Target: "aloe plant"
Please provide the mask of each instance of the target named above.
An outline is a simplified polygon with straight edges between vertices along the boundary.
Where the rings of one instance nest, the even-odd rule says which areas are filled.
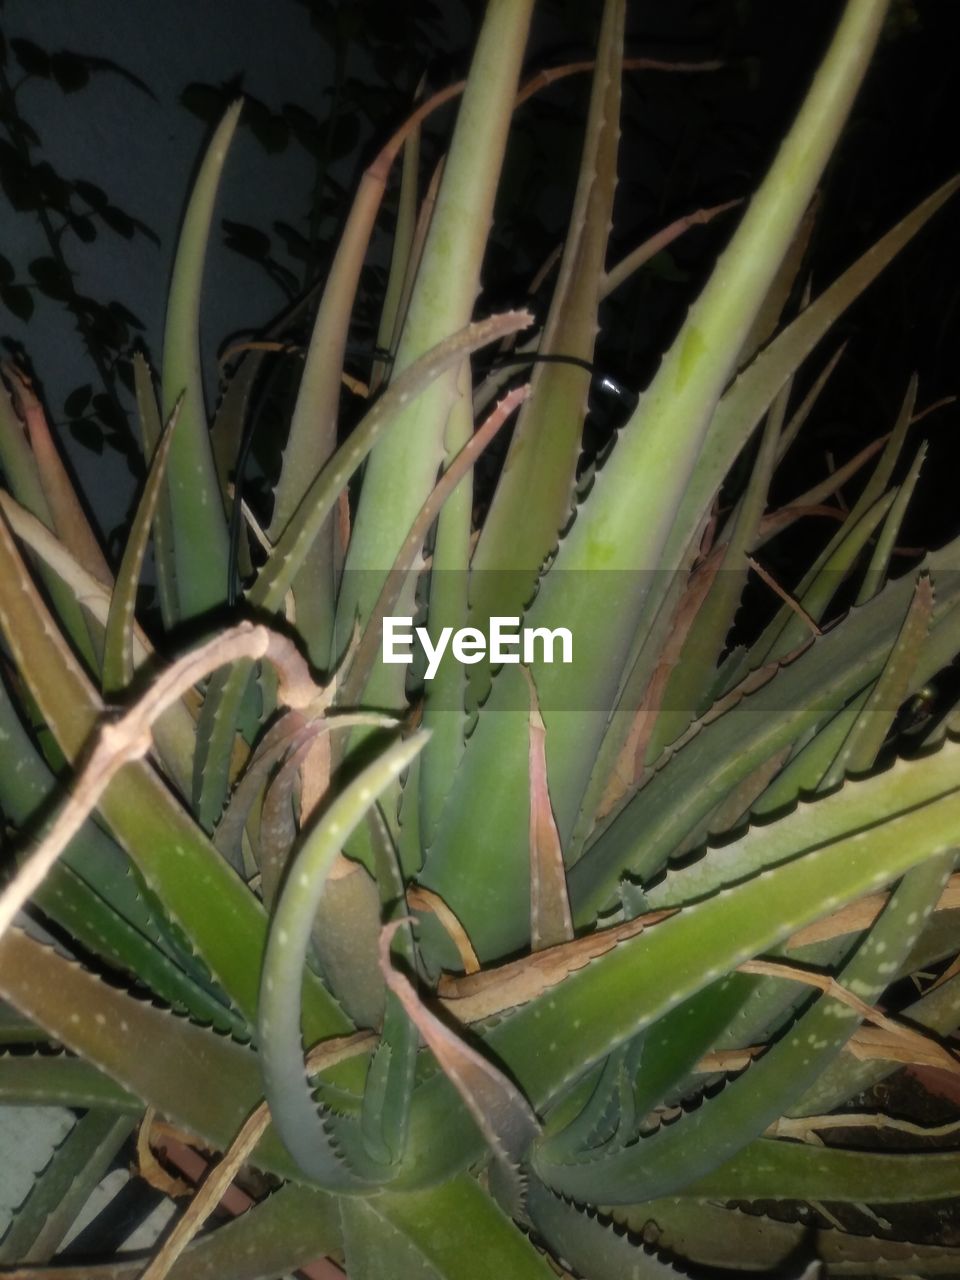
[[[924,457],[922,445],[900,485],[890,485],[916,413],[913,382],[885,440],[784,509],[770,509],[770,482],[837,362],[825,359],[801,398],[793,381],[835,321],[955,192],[957,179],[931,195],[825,288],[793,305],[813,196],[866,69],[887,8],[883,0],[849,0],[799,115],[631,418],[600,459],[581,457],[599,307],[609,290],[698,218],[682,219],[619,264],[608,263],[623,59],[624,0],[605,0],[572,215],[548,313],[474,316],[481,269],[508,132],[518,103],[572,66],[519,83],[532,0],[490,0],[467,82],[422,103],[365,172],[319,302],[268,527],[238,549],[246,585],[235,601],[229,529],[243,490],[233,471],[264,349],[242,351],[212,422],[204,399],[197,330],[205,243],[239,105],[217,129],[195,181],[173,270],[159,387],[145,358],[134,369],[147,481],[120,565],[103,559],[28,381],[11,367],[0,406],[0,626],[4,640],[0,788],[11,871],[0,901],[0,1102],[73,1106],[84,1116],[51,1158],[0,1244],[0,1263],[25,1276],[101,1275],[56,1261],[69,1225],[136,1124],[144,1176],[150,1141],[207,1178],[153,1259],[111,1261],[107,1275],[277,1277],[326,1256],[351,1276],[634,1276],[780,1270],[816,1257],[830,1274],[943,1274],[960,1263],[948,1246],[802,1227],[728,1207],[743,1200],[902,1204],[960,1197],[956,1153],[821,1146],[816,1137],[848,1102],[904,1061],[959,1070],[945,1040],[960,1022],[960,981],[940,912],[958,904],[952,870],[960,833],[960,757],[949,706],[917,750],[904,751],[898,714],[960,650],[959,542],[894,575],[892,551]],[[392,166],[402,151],[401,197],[373,391],[358,424],[342,440],[337,421],[345,350],[363,262]],[[776,584],[762,567],[763,544],[870,465],[860,496],[799,584]],[[749,647],[725,648],[752,565],[783,595],[782,607]],[[463,91],[444,165],[424,191],[416,162],[421,121]],[[242,1167],[261,1172],[256,1201],[237,1221],[196,1234]],[[879,1010],[894,982],[946,961],[944,975],[895,1016]],[[137,582],[152,537],[161,619],[146,630],[136,618]],[[492,493],[472,479],[477,458],[519,411]],[[533,643],[491,658],[482,643],[511,617]],[[384,640],[420,629],[418,653],[391,663]],[[856,586],[856,603],[837,613],[841,585]]]

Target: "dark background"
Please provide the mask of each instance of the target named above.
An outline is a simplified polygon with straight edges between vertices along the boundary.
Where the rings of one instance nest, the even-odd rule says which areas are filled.
[[[211,404],[216,397],[216,355],[230,337],[257,330],[325,271],[358,176],[374,147],[404,115],[421,74],[436,88],[463,72],[483,5],[465,0],[339,3],[328,0],[4,0],[0,15],[5,40],[0,128],[0,339],[30,365],[107,531],[123,521],[141,465],[129,442],[128,354],[141,344],[158,360],[165,291],[188,182],[213,121],[240,90],[249,100],[227,167],[207,276],[203,323]],[[724,59],[723,70],[697,75],[630,73],[624,87],[622,152],[611,261],[675,217],[754,190],[804,92],[842,7],[837,0],[633,0],[628,6],[628,54]],[[807,267],[816,293],[914,204],[960,168],[956,60],[960,8],[954,0],[896,0],[865,88],[825,180],[822,208]],[[892,424],[912,370],[920,376],[919,406],[958,392],[958,215],[949,205],[840,323],[809,365],[812,376],[840,341],[849,342],[843,362],[778,483],[778,500],[798,492]],[[522,297],[530,277],[561,237],[572,198],[589,83],[582,76],[535,98],[516,118],[479,307]],[[734,224],[734,213],[690,233],[605,306],[597,362],[631,390],[642,390]],[[932,448],[903,538],[937,544],[960,530],[956,498],[958,408],[948,405],[925,422]],[[589,55],[600,6],[540,0],[527,62],[530,70]],[[354,343],[369,346],[385,273],[391,209],[388,199],[357,313]],[[452,122],[452,108],[432,120],[424,145],[424,177]],[[61,227],[53,269],[49,230]],[[832,530],[810,527],[803,536],[814,541]]]

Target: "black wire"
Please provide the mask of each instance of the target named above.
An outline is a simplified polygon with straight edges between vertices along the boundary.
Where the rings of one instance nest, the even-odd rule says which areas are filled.
[[[638,394],[626,388],[609,374],[605,373],[596,365],[585,359],[570,355],[527,352],[529,353],[496,353],[491,360],[494,365],[537,363],[566,364],[581,368],[591,374],[592,381],[598,385],[598,389],[614,396],[632,411],[640,400]]]
[[[242,531],[242,495],[243,477],[252,447],[255,433],[256,419],[252,414],[245,426],[237,456],[234,474],[234,497],[230,520],[227,577],[227,605],[232,608],[237,602],[239,586],[239,550]],[[637,393],[625,387],[590,361],[576,356],[563,354],[501,352],[494,355],[491,360],[492,365],[547,363],[571,365],[586,370],[599,390],[614,397],[632,414],[640,398]],[[368,355],[380,363],[392,364],[393,356],[379,347],[346,353]]]

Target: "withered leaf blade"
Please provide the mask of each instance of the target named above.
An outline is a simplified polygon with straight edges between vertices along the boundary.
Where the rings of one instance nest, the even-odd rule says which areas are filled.
[[[522,668],[527,681],[530,695],[528,760],[530,801],[529,824],[531,949],[535,952],[573,939],[573,929],[561,843],[552,808],[549,792],[546,755],[546,729],[540,711],[536,688],[532,677],[526,668]]]
[[[437,993],[460,1023],[473,1023],[529,1003],[576,971],[613,949],[616,945],[675,914],[676,907],[657,910],[491,969],[459,976],[442,975]]]
[[[444,1073],[457,1090],[498,1162],[512,1201],[519,1206],[524,1198],[520,1165],[531,1145],[540,1133],[539,1121],[523,1094],[511,1080],[428,1009],[407,977],[391,964],[390,947],[393,935],[409,918],[391,921],[383,928],[380,938],[380,965],[387,984],[417,1028]]]

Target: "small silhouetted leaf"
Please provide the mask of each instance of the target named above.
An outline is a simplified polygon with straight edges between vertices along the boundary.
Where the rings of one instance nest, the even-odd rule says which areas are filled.
[[[121,360],[116,363],[114,367],[114,371],[120,382],[131,393],[135,393],[135,381],[133,369],[131,363],[127,360]]]
[[[261,102],[255,99],[245,98],[243,121],[250,128],[257,140],[268,153],[276,153],[285,149],[289,140],[290,130],[286,121],[282,115],[275,115]]]
[[[78,418],[85,411],[91,400],[92,394],[92,388],[90,383],[77,388],[68,395],[64,403],[64,414],[70,418]]]
[[[44,161],[33,166],[33,174],[41,195],[45,203],[65,216],[69,210],[69,204],[71,193],[71,186],[48,162]]]
[[[123,304],[115,300],[107,303],[108,309],[111,314],[124,324],[142,331],[145,326],[138,316]]]
[[[87,329],[90,340],[107,348],[120,349],[128,342],[129,338],[127,327],[123,322],[112,314],[106,306],[98,304],[85,308],[89,317]]]
[[[78,419],[70,422],[69,427],[72,436],[81,446],[90,450],[99,455],[103,453],[103,434],[100,427],[90,419]]]
[[[313,115],[296,104],[292,103],[285,103],[282,108],[283,117],[287,123],[294,137],[303,147],[312,152],[317,151],[321,144],[322,135],[319,123]]]
[[[86,321],[86,333],[88,340],[105,347],[116,349],[124,345],[128,338],[126,325],[110,311],[109,307],[89,296],[85,295],[74,298],[74,306],[83,311]]]
[[[108,73],[117,75],[155,101],[157,97],[143,80],[118,63],[108,58],[87,55],[83,55],[81,60],[89,73]]]
[[[298,292],[300,285],[298,277],[289,269],[270,256],[262,261],[271,277],[278,285],[292,299]]]
[[[306,261],[310,256],[310,245],[306,238],[291,225],[276,220],[273,224],[274,231],[283,242],[290,256],[301,261]]]
[[[180,94],[180,103],[192,114],[209,124],[220,119],[229,98],[224,89],[207,84],[194,82],[188,85]]]
[[[246,224],[223,218],[222,224],[225,235],[225,245],[244,256],[257,260],[263,260],[270,252],[270,239],[262,230]]]
[[[9,284],[15,279],[15,271],[13,266],[6,257],[0,254],[0,284]]]
[[[126,425],[124,415],[114,400],[108,395],[103,392],[93,396],[92,403],[94,411],[102,424],[112,430],[122,432]]]
[[[74,184],[75,191],[94,211],[99,211],[109,204],[108,197],[100,186],[85,180],[77,179]]]
[[[108,204],[98,211],[101,218],[111,229],[124,238],[130,239],[135,235],[136,225],[133,219],[118,207]]]
[[[20,320],[29,321],[34,309],[34,300],[30,289],[21,285],[1,285],[0,290],[0,298],[7,309]]]
[[[349,154],[355,149],[360,137],[360,122],[358,116],[354,113],[341,115],[334,126],[331,144],[331,154],[334,160],[340,159]]]
[[[68,213],[67,218],[68,224],[81,241],[89,244],[97,238],[97,230],[92,220],[87,216]]]
[[[25,142],[28,146],[41,146],[41,140],[39,135],[29,122],[19,115],[14,107],[9,107],[5,102],[0,108],[0,119],[8,126],[12,124],[13,128],[19,132],[21,141]]]
[[[57,301],[65,301],[73,295],[73,287],[70,277],[53,257],[39,257],[30,262],[28,270],[42,292],[48,297]]]
[[[151,240],[155,245],[160,246],[160,239],[156,232],[147,224],[137,217],[130,217],[137,232]]]
[[[23,39],[12,39],[10,45],[21,68],[28,74],[43,77],[48,77],[50,73],[50,58],[47,52],[33,42]]]
[[[72,93],[84,88],[89,81],[90,72],[85,59],[74,53],[67,51],[62,51],[50,57],[50,68],[54,78],[61,89],[66,93]]]
[[[0,184],[14,209],[19,211],[36,210],[41,202],[41,194],[35,178],[32,166],[25,162],[13,146],[0,139]]]
[[[6,140],[0,139],[0,162],[4,171],[10,166],[17,167],[15,166],[25,167],[22,159],[14,146]]]

